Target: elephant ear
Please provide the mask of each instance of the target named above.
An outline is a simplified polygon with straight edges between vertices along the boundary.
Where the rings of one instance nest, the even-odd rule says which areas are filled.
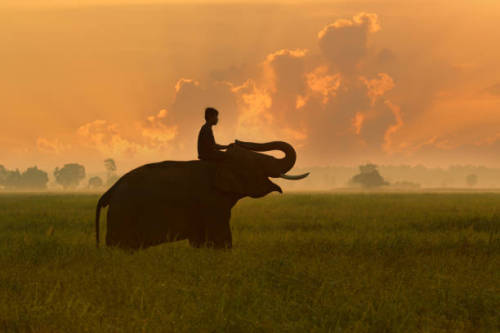
[[[258,167],[255,167],[251,157],[242,148],[236,147],[232,147],[228,151],[230,155],[228,159],[217,163],[215,175],[215,187],[224,192],[234,193],[243,196],[249,196],[254,198],[258,198],[266,195],[273,191],[282,192],[281,188],[269,180]]]

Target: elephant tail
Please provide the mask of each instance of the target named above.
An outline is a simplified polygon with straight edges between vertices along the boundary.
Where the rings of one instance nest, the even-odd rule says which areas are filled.
[[[110,189],[102,195],[97,204],[96,211],[95,223],[96,239],[96,246],[99,247],[99,238],[100,224],[99,226],[100,214],[101,208],[109,205],[109,200],[111,196],[111,189]]]

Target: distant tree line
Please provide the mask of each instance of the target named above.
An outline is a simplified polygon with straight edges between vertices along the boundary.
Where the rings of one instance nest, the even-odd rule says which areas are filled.
[[[8,190],[43,190],[47,188],[48,178],[48,174],[44,171],[39,169],[35,166],[27,169],[21,173],[18,169],[14,170],[8,170],[2,165],[0,165],[0,186]]]
[[[46,190],[49,182],[49,177],[47,172],[40,169],[36,166],[31,167],[22,172],[18,169],[14,170],[9,170],[0,164],[0,189],[9,190]],[[56,167],[53,173],[55,184],[59,185],[66,190],[75,190],[86,176],[86,171],[83,165],[76,163],[68,163],[60,167]],[[106,186],[110,186],[118,179],[116,163],[113,159],[109,158],[104,161],[104,166],[106,170],[106,182],[103,181],[101,177],[95,176],[88,179],[88,189],[100,189]]]
[[[488,168],[483,166],[457,165],[446,168],[429,168],[422,165],[411,166],[407,165],[377,165],[369,163],[357,167],[341,166],[326,166],[297,169],[297,172],[311,172],[310,176],[299,182],[280,182],[290,190],[330,190],[336,188],[356,187],[373,188],[384,186],[391,186],[392,188],[415,189],[422,187],[432,188],[463,187],[500,188],[500,168]],[[29,168],[22,172],[18,170],[9,170],[0,164],[0,189],[9,190],[45,190],[48,186],[53,187],[57,185],[69,191],[78,187],[93,190],[101,190],[114,184],[118,178],[116,162],[109,158],[103,161],[105,172],[102,177],[94,176],[88,178],[86,185],[82,186],[82,182],[86,177],[85,167],[77,163],[69,163],[55,169],[52,174],[54,178],[49,184],[49,174],[35,166]]]
[[[491,168],[482,166],[462,165],[454,165],[447,168],[433,168],[420,165],[371,165],[370,163],[359,166],[329,166],[297,168],[296,173],[310,172],[310,176],[298,182],[291,182],[277,181],[291,190],[331,190],[337,188],[389,186],[393,188],[407,189],[430,188],[472,188],[476,187],[485,188],[500,188],[500,168]]]

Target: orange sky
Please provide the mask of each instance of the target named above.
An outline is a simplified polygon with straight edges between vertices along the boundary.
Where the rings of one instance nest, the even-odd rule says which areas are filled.
[[[214,130],[219,143],[228,143],[236,138],[249,141],[287,140],[298,150],[298,165],[354,165],[368,161],[385,164],[422,163],[429,165],[472,164],[500,166],[500,48],[497,35],[500,24],[500,6],[498,1],[435,1],[352,1],[308,2],[307,6],[295,1],[260,2],[250,5],[242,1],[196,1],[179,3],[175,1],[151,1],[152,5],[134,5],[137,1],[4,1],[0,7],[0,163],[11,169],[35,165],[48,170],[68,162],[81,162],[91,171],[102,170],[104,158],[113,157],[122,171],[149,161],[196,158],[196,134],[203,121],[203,107],[212,105],[221,111],[221,122]]]

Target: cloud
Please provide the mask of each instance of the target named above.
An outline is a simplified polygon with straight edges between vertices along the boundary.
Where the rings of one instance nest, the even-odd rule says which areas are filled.
[[[168,112],[166,109],[162,109],[155,115],[147,117],[147,120],[139,125],[140,130],[142,135],[146,140],[146,144],[150,147],[154,149],[159,149],[168,148],[169,144],[174,140],[177,135],[177,126],[168,124],[167,119]]]
[[[373,78],[370,73],[376,71],[376,62],[369,58],[378,54],[368,52],[368,36],[380,30],[377,15],[362,13],[349,20],[338,20],[322,29],[318,35],[318,41],[324,61],[318,63],[316,56],[305,50],[282,50],[269,54],[265,63],[270,69],[271,75],[264,75],[271,83],[262,85],[268,88],[268,94],[271,100],[271,106],[267,112],[272,120],[272,127],[282,129],[276,134],[300,147],[302,156],[312,163],[330,163],[353,160],[355,156],[365,159],[387,151],[392,145],[393,135],[403,127],[403,113],[399,107],[386,96],[396,85],[389,73],[379,72]],[[371,68],[359,65],[366,59]]]
[[[374,69],[365,70],[360,64],[363,59],[368,59],[368,36],[381,29],[376,14],[361,13],[348,20],[338,20],[322,29],[318,35],[321,56],[306,49],[282,49],[269,53],[246,80],[240,83],[210,78],[203,80],[185,77],[178,79],[173,88],[174,95],[172,101],[159,111],[136,122],[134,133],[127,132],[112,120],[94,120],[79,126],[77,132],[82,145],[97,150],[107,156],[134,156],[158,154],[171,159],[189,159],[196,156],[196,141],[198,130],[204,122],[204,109],[209,106],[217,108],[220,112],[220,125],[214,129],[218,143],[230,143],[236,138],[253,141],[286,140],[293,144],[304,158],[313,163],[330,163],[336,161],[347,161],[356,156],[374,156],[378,153],[391,151],[394,145],[393,138],[403,125],[403,111],[386,96],[396,85],[389,73],[379,72],[373,76]],[[52,149],[57,149],[55,144],[40,140],[40,145]]]
[[[392,138],[393,134],[400,130],[404,123],[403,121],[400,107],[387,100],[385,103],[389,109],[393,112],[396,122],[388,127],[384,135],[384,143],[383,147],[384,151],[388,153],[392,153],[393,140]]]
[[[341,74],[328,74],[328,66],[319,66],[311,72],[306,74],[306,80],[310,95],[307,95],[306,100],[311,97],[315,98],[320,97],[323,104],[328,103],[329,99],[335,97],[337,91],[340,86],[341,80]]]
[[[236,130],[236,134],[240,139],[249,140],[258,136],[264,137],[267,135],[265,134],[273,131],[274,116],[270,109],[272,105],[272,98],[270,92],[264,88],[259,88],[254,80],[249,79],[246,82],[239,86],[233,86],[231,90],[236,99],[238,111],[238,121]]]
[[[57,154],[62,153],[66,151],[72,147],[59,141],[58,139],[49,139],[42,137],[38,137],[36,140],[36,148],[40,151],[46,153],[53,153]]]
[[[151,156],[157,155],[163,158],[178,159],[189,159],[196,156],[196,139],[199,128],[204,122],[204,109],[210,105],[221,110],[221,122],[224,126],[221,137],[234,139],[234,135],[238,122],[237,90],[229,83],[215,81],[203,86],[198,80],[182,78],[174,85],[175,96],[173,101],[169,106],[152,115],[146,116],[144,120],[136,121],[134,130],[126,131],[116,123],[106,120],[96,120],[83,124],[78,128],[77,133],[80,138],[80,144],[86,147],[94,149],[108,156],[124,156],[128,157]],[[241,90],[242,103],[252,104],[250,97]]]
[[[321,19],[289,23],[290,17],[272,16],[272,24],[256,29],[254,23],[227,22],[223,29],[210,24],[210,39],[197,38],[199,30],[206,22],[173,35],[157,35],[145,40],[153,30],[148,25],[123,45],[113,34],[83,48],[123,54],[122,62],[113,53],[113,63],[95,61],[95,73],[88,71],[89,77],[72,85],[74,91],[63,94],[55,104],[50,94],[37,86],[32,98],[24,99],[16,95],[3,109],[28,109],[22,123],[33,124],[39,121],[38,105],[62,117],[52,117],[53,138],[47,137],[47,131],[34,133],[29,138],[29,146],[49,155],[68,154],[70,150],[82,153],[121,156],[136,164],[146,160],[196,158],[196,140],[199,128],[204,123],[203,112],[208,105],[220,110],[220,124],[214,128],[217,141],[223,144],[232,142],[235,138],[252,141],[289,140],[299,151],[299,163],[316,164],[352,164],[369,160],[384,163],[398,160],[410,162],[424,156],[458,156],[457,151],[472,152],[496,147],[500,84],[489,84],[498,79],[493,66],[481,68],[479,58],[473,66],[455,65],[471,63],[465,53],[476,54],[473,47],[460,49],[448,39],[447,27],[459,36],[464,33],[454,22],[445,23],[430,21],[419,27],[421,16],[416,15],[412,20],[403,20],[384,11],[383,28],[377,14],[362,13],[321,26],[332,15],[343,15],[333,9],[325,15],[323,4],[312,17]],[[88,61],[86,57],[77,58],[71,53],[67,62],[79,67],[68,67],[60,73],[72,73]],[[183,20],[170,16],[170,20],[155,21],[153,28],[159,30],[160,21],[176,26]],[[75,100],[79,101],[77,109],[70,115],[61,111],[69,108]],[[271,26],[277,31],[266,35],[267,42],[260,35]],[[22,100],[37,101],[32,104],[15,104]],[[245,35],[228,32],[227,26]],[[11,123],[15,118],[12,114],[4,123]],[[470,25],[470,35],[479,28]],[[175,57],[163,52],[168,49],[175,53]],[[61,76],[58,82],[67,82],[68,78]],[[303,17],[305,13],[297,12],[295,18]],[[54,67],[37,64],[40,69]],[[195,17],[212,17],[202,13]],[[65,125],[67,132],[58,133]],[[128,49],[142,52],[121,52]],[[79,50],[77,42],[71,49]],[[43,59],[61,60],[51,56]],[[52,42],[51,46],[63,45]]]
[[[318,57],[306,49],[282,49],[268,54],[260,65],[260,70],[240,85],[225,81],[223,87],[229,88],[233,98],[226,96],[236,110],[235,135],[240,138],[256,141],[276,139],[289,141],[300,150],[301,156],[313,163],[328,163],[341,160],[347,161],[357,154],[372,155],[388,150],[393,144],[392,137],[403,125],[403,111],[385,95],[395,87],[395,82],[389,74],[380,72],[373,78],[358,65],[362,59],[367,57],[368,35],[380,30],[377,15],[362,13],[349,20],[339,20],[327,26],[318,34],[324,61],[317,62]],[[177,89],[176,101],[170,109],[176,114],[183,110],[187,113],[200,109],[201,105],[193,104],[198,100],[205,100],[209,91],[213,95],[214,83],[208,83],[207,87],[182,79],[182,89]],[[192,136],[194,128],[187,130],[188,124],[179,126]],[[190,124],[198,116],[187,116]],[[187,136],[178,139],[187,144]],[[221,108],[223,118],[227,109]],[[231,126],[224,123],[221,127]]]
[[[80,140],[80,144],[85,147],[98,151],[104,156],[123,157],[129,158],[152,153],[163,153],[171,150],[173,142],[177,134],[177,127],[169,124],[167,118],[168,114],[167,110],[161,109],[156,115],[148,116],[144,121],[135,123],[135,129],[141,135],[127,136],[117,123],[112,123],[106,120],[95,120],[80,126],[77,130],[77,134]]]
[[[366,86],[368,90],[367,93],[370,98],[372,106],[376,101],[376,100],[387,92],[394,88],[394,82],[392,78],[388,74],[384,73],[379,73],[378,78],[372,79],[368,79],[363,76],[360,77],[360,79]]]
[[[377,66],[383,66],[392,64],[396,62],[397,58],[396,54],[392,50],[387,48],[383,48],[383,49],[377,52],[374,61],[375,61]]]
[[[368,35],[377,32],[380,28],[377,14],[369,13],[361,13],[350,19],[342,19],[338,20],[333,23],[326,26],[318,33],[319,46],[328,62],[334,65],[340,72],[349,74],[355,71],[359,66],[364,57],[367,55],[368,45]]]
[[[84,124],[78,128],[77,133],[81,140],[82,145],[95,148],[101,152],[110,156],[122,155],[133,156],[141,148],[138,144],[130,141],[123,137],[119,132],[119,127],[117,124],[111,123],[105,120],[97,120]]]
[[[272,102],[272,106],[270,109],[274,122],[273,126],[280,128],[289,127],[288,132],[292,132],[290,127],[294,127],[296,131],[300,131],[297,127],[301,126],[301,117],[297,105],[304,105],[306,101],[307,82],[306,79],[306,66],[308,66],[308,57],[309,51],[305,49],[282,49],[269,54],[266,58],[263,64],[263,70],[262,79],[259,83],[259,88],[265,91]],[[274,130],[275,135],[279,135],[279,131]]]
[[[176,93],[180,93],[179,92],[183,87],[185,85],[197,87],[200,85],[198,81],[191,79],[182,78],[178,80],[175,86],[175,89]]]
[[[274,92],[280,92],[285,93],[293,91],[294,92],[304,89],[304,82],[303,78],[304,70],[304,58],[308,52],[306,49],[297,49],[293,50],[283,49],[272,53],[267,56],[263,64],[266,72],[265,77],[267,81],[266,83],[270,85],[269,88]]]

